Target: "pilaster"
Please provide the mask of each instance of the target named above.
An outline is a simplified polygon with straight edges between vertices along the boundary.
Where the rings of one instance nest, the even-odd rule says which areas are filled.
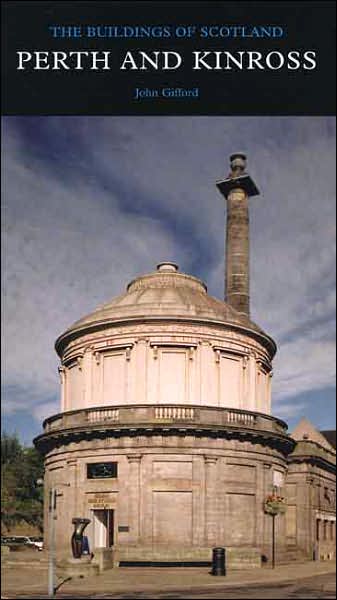
[[[129,467],[128,486],[129,519],[129,539],[130,543],[137,543],[140,535],[140,468],[142,455],[138,454],[128,456]]]
[[[147,402],[147,361],[147,340],[140,338],[137,343],[135,348],[136,356],[136,386],[135,395],[137,404],[142,404]]]
[[[84,388],[84,407],[88,407],[92,406],[92,352],[91,348],[85,348],[82,364],[82,368],[84,381],[83,390]]]
[[[217,480],[217,457],[211,456],[205,456],[205,518],[205,546],[212,546],[217,543],[218,531],[217,506],[216,488]]]
[[[66,404],[65,383],[65,374],[66,368],[62,365],[58,367],[59,378],[60,380],[60,392],[61,408],[61,412],[66,411],[67,409]]]
[[[249,393],[248,391],[249,404],[246,409],[253,411],[256,410],[257,400],[256,402],[257,388],[257,373],[256,358],[254,353],[250,353],[249,356],[247,368],[248,387]]]

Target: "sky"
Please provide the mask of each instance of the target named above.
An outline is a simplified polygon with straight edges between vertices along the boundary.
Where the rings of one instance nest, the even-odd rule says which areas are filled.
[[[247,170],[261,191],[261,195],[250,199],[251,316],[277,343],[278,351],[274,361],[272,413],[288,422],[290,431],[304,414],[319,429],[335,429],[335,119],[331,117],[37,117],[3,117],[2,125],[2,431],[17,433],[23,443],[30,445],[33,437],[42,432],[42,419],[60,411],[58,367],[59,361],[54,349],[55,339],[76,320],[125,290],[126,284],[136,276],[154,270],[157,263],[166,260],[178,262],[180,270],[204,279],[211,295],[223,299],[225,210],[223,198],[216,189],[215,181],[229,175],[229,154],[240,150],[248,155]]]

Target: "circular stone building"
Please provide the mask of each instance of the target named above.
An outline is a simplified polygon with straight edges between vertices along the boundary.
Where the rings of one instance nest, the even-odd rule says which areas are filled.
[[[271,517],[263,511],[265,498],[276,487],[282,492],[289,454],[296,443],[286,434],[286,424],[270,415],[272,360],[276,350],[275,342],[249,318],[248,198],[259,192],[245,171],[244,155],[231,156],[231,175],[216,184],[227,200],[226,303],[208,295],[206,285],[195,277],[180,272],[176,265],[168,262],[159,264],[156,271],[134,279],[127,287],[126,293],[97,308],[94,312],[78,321],[57,339],[56,349],[61,361],[61,412],[45,420],[43,433],[34,442],[45,455],[45,483],[46,499],[51,488],[57,491],[56,547],[59,556],[71,556],[72,517],[87,517],[91,521],[86,530],[91,552],[114,553],[116,562],[190,562],[210,561],[213,546],[225,546],[231,567],[260,566],[262,554],[271,557]],[[284,514],[277,517],[277,542],[279,552],[285,545],[286,535]],[[49,527],[46,501],[45,530]]]

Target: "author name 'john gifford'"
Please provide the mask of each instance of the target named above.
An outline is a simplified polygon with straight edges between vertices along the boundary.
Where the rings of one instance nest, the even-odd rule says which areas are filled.
[[[140,88],[135,88],[133,100],[139,100],[155,98],[160,98],[160,97],[169,99],[182,98],[189,98],[194,99],[199,98],[199,87],[187,89],[188,88],[164,88],[160,89]]]

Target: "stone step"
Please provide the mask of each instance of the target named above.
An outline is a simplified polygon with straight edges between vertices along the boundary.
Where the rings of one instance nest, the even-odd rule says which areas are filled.
[[[280,552],[276,552],[276,563],[279,564],[288,564],[294,562],[303,562],[308,560],[308,558],[304,553],[304,552],[297,548],[292,548]]]

